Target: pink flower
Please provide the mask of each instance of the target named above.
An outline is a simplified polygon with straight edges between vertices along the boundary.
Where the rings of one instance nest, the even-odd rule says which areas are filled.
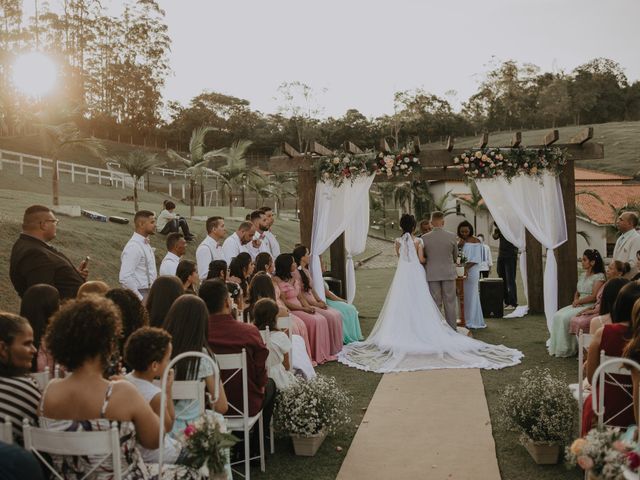
[[[183,432],[186,438],[190,438],[192,435],[196,433],[196,429],[194,425],[190,424],[188,424],[186,428],[184,430],[184,432]]]
[[[584,470],[588,470],[591,469],[594,465],[594,463],[590,456],[582,455],[577,458],[577,462],[580,467]]]
[[[633,451],[627,453],[627,460],[629,467],[632,471],[636,471],[640,466],[640,456],[637,452]]]
[[[627,451],[627,448],[624,442],[618,440],[614,442],[613,441],[612,447],[617,451],[623,453]]]

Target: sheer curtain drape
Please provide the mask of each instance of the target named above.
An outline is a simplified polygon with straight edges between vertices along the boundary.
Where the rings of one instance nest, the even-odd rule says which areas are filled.
[[[352,301],[356,291],[354,265],[352,257],[364,251],[369,227],[369,190],[374,178],[373,175],[365,177],[360,177],[351,182],[346,180],[339,188],[330,183],[317,182],[316,188],[312,232],[310,267],[317,293],[321,298],[325,299],[320,257],[341,234],[345,231],[345,248],[347,252],[346,270],[348,301]]]
[[[548,329],[551,330],[553,316],[557,310],[557,264],[553,250],[567,241],[567,233],[563,199],[559,179],[550,173],[545,173],[538,177],[524,175],[513,178],[510,183],[502,177],[489,180],[477,180],[477,186],[493,216],[494,212],[490,203],[500,202],[499,208],[494,206],[496,212],[495,219],[502,217],[506,229],[521,231],[520,223],[547,249],[546,262],[544,274],[544,297],[545,313]],[[504,215],[505,210],[511,210],[510,214]],[[503,230],[503,225],[498,223],[499,228]]]

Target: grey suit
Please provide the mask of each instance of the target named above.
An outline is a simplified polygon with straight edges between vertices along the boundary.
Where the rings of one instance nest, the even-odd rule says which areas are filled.
[[[431,294],[436,304],[439,308],[443,305],[446,321],[455,331],[457,327],[456,316],[456,289],[455,282],[456,276],[455,264],[458,252],[456,235],[441,228],[434,228],[432,231],[422,236],[424,247],[426,276]]]

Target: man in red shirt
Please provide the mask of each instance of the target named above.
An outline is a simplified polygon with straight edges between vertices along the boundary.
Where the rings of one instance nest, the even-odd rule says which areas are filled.
[[[268,378],[265,364],[269,352],[263,341],[258,329],[253,325],[237,321],[231,314],[231,300],[226,285],[223,281],[217,279],[204,281],[199,290],[199,295],[205,302],[209,310],[208,339],[209,346],[215,354],[241,353],[242,349],[246,349],[248,388],[248,401],[249,415],[254,417],[262,408],[265,434],[271,421],[276,390],[274,381]],[[225,386],[225,392],[229,403],[238,408],[242,408],[242,379],[241,375],[235,375]],[[223,382],[231,375],[231,371],[221,371]],[[230,408],[228,414],[238,413]]]

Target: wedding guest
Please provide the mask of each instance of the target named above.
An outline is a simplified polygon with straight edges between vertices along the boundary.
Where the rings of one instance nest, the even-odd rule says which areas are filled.
[[[253,274],[254,268],[253,261],[249,253],[242,252],[232,259],[229,265],[229,275],[227,280],[231,282],[236,282],[241,288],[243,293],[243,297],[246,297],[248,290],[248,282]]]
[[[621,277],[617,277],[607,281],[604,285],[602,296],[600,303],[599,315],[591,319],[588,334],[595,334],[599,328],[611,323],[611,312],[616,299],[620,291],[630,281]]]
[[[317,364],[335,360],[336,356],[331,354],[331,337],[328,323],[326,318],[316,312],[315,308],[310,306],[302,292],[299,283],[293,278],[293,274],[297,269],[297,264],[291,254],[282,254],[275,259],[275,274],[273,278],[275,285],[280,289],[280,298],[288,310],[292,311],[295,316],[300,318],[306,325],[311,348],[312,358]]]
[[[12,424],[14,440],[22,445],[22,430],[23,418],[29,419],[31,424],[37,424],[37,411],[41,395],[36,383],[28,374],[31,370],[33,361],[37,352],[34,342],[33,330],[25,318],[10,313],[0,312],[0,419],[8,417]]]
[[[610,357],[621,357],[628,352],[632,352],[634,347],[630,345],[626,348],[634,332],[631,326],[634,306],[640,297],[640,285],[632,282],[621,289],[611,312],[611,324],[604,325],[594,335],[589,347],[586,365],[586,378],[591,379],[599,365],[601,352]],[[632,385],[625,386],[628,376],[614,374],[609,381],[605,381],[604,410],[604,421],[611,425],[625,428],[634,423],[634,413],[631,407],[633,395]],[[592,398],[589,394],[585,399],[583,411],[582,436],[586,435],[594,425],[595,417],[592,407]]]
[[[166,241],[167,253],[161,263],[159,270],[159,275],[175,275],[178,264],[186,251],[186,242],[182,234],[176,232],[172,232],[167,237]]]
[[[4,480],[21,480],[25,479],[34,480],[44,480],[42,469],[35,456],[20,446],[6,443],[0,441],[0,477]]]
[[[266,252],[260,252],[256,257],[254,261],[255,265],[255,274],[260,273],[266,273],[269,275],[273,274],[275,270],[274,262],[273,258],[270,253]]]
[[[275,219],[272,208],[267,206],[264,206],[259,209],[264,212],[267,219],[268,230],[265,233],[266,240],[268,244],[268,250],[271,255],[274,259],[280,255],[281,251],[279,243],[273,231],[273,226]]]
[[[432,231],[433,228],[431,222],[430,218],[425,218],[420,221],[419,226],[419,231],[416,236],[421,236],[426,234]]]
[[[184,293],[184,287],[182,282],[175,276],[159,276],[150,289],[146,304],[146,307],[149,314],[150,326],[155,327],[162,327],[167,313],[174,301]]]
[[[42,283],[52,285],[60,292],[60,299],[75,298],[79,288],[86,280],[88,275],[87,260],[83,260],[77,269],[65,255],[49,244],[57,236],[57,226],[59,221],[48,207],[40,205],[33,205],[25,210],[23,218],[22,231],[18,239],[14,244],[11,250],[9,272],[11,281],[20,298],[30,286]]]
[[[639,249],[636,253],[636,266],[640,265],[640,251]],[[640,280],[640,272],[639,272],[634,276],[632,278],[633,281],[637,281]]]
[[[325,317],[329,326],[331,346],[331,354],[336,355],[342,350],[343,342],[343,320],[339,311],[328,306],[318,295],[314,288],[311,275],[308,269],[309,261],[309,249],[305,246],[301,245],[293,249],[294,260],[298,265],[298,269],[293,272],[294,279],[299,282],[303,296],[305,296],[308,304],[316,308],[316,312]]]
[[[179,278],[183,285],[185,293],[196,294],[196,290],[199,283],[199,279],[198,274],[196,263],[192,261],[188,260],[181,260],[177,267],[175,275]]]
[[[60,309],[60,299],[58,290],[53,286],[45,284],[36,284],[28,288],[23,296],[20,309],[20,316],[27,319],[31,326],[33,333],[33,344],[37,350],[37,354],[34,358],[31,371],[36,372],[44,371],[45,367],[49,367],[50,372],[54,372],[55,367],[55,363],[47,348],[44,336],[51,316]]]
[[[242,252],[247,252],[246,245],[252,241],[255,233],[255,228],[253,224],[245,221],[240,224],[236,232],[235,232],[224,241],[223,246],[223,253],[224,259],[229,265],[233,258],[237,257]]]
[[[606,282],[602,284],[596,295],[596,300],[593,306],[585,308],[576,316],[571,319],[570,324],[570,333],[577,335],[581,329],[586,334],[593,318],[602,315],[601,310],[601,301],[605,287],[611,280],[625,275],[629,270],[629,265],[618,261],[611,261],[607,267],[606,272]]]
[[[154,251],[151,247],[149,237],[155,233],[156,218],[153,212],[145,210],[141,210],[135,214],[134,221],[135,232],[124,248],[121,257],[121,265],[119,275],[119,280],[122,287],[130,289],[142,300],[146,299],[150,289],[157,276],[157,274]]]
[[[627,212],[621,213],[617,220],[616,225],[620,235],[616,242],[613,253],[613,260],[617,260],[629,263],[631,270],[627,278],[631,278],[638,273],[637,253],[640,249],[640,233],[637,232],[638,222],[638,215],[634,212]]]
[[[206,280],[209,266],[213,261],[225,260],[222,244],[226,235],[225,221],[223,217],[213,216],[206,219],[206,227],[207,235],[196,250],[196,262],[198,266],[198,272],[200,280]]]
[[[257,327],[269,350],[269,354],[266,363],[269,378],[273,380],[277,389],[282,390],[288,388],[296,382],[295,376],[289,371],[290,363],[289,352],[292,348],[292,345],[287,334],[279,330],[277,324],[277,320],[279,309],[276,303],[272,299],[264,298],[257,301],[253,307],[252,312],[253,323]],[[269,329],[268,342],[267,341],[267,328]]]
[[[517,268],[518,248],[506,239],[502,234],[497,225],[495,225],[493,234],[492,236],[494,240],[499,240],[499,244],[497,266],[497,270],[498,276],[504,281],[504,297],[505,309],[515,309],[517,305],[516,268]]]
[[[163,203],[164,207],[157,219],[157,232],[163,235],[166,235],[170,233],[177,233],[181,229],[186,240],[189,241],[193,240],[195,236],[191,234],[187,222],[185,218],[175,213],[176,206],[174,202],[167,200]]]
[[[457,234],[460,240],[460,245],[463,253],[466,257],[468,261],[464,264],[466,276],[464,283],[464,311],[466,327],[471,329],[486,328],[479,296],[479,281],[480,277],[479,270],[484,254],[484,247],[482,243],[478,238],[474,236],[474,229],[470,222],[464,221],[458,225]]]
[[[96,280],[94,281],[88,281],[83,284],[79,289],[76,298],[78,299],[83,298],[88,295],[93,295],[104,296],[110,289],[109,285],[102,281]]]
[[[324,284],[326,302],[328,306],[340,312],[343,323],[343,343],[348,344],[356,341],[360,341],[364,339],[362,335],[361,330],[358,311],[354,305],[350,304],[344,299],[338,296],[331,291],[326,281]]]
[[[583,272],[580,276],[572,304],[562,308],[554,314],[549,347],[549,354],[560,357],[568,357],[577,354],[577,341],[575,335],[570,334],[569,329],[570,320],[585,308],[592,307],[596,300],[597,293],[605,281],[604,264],[599,252],[594,249],[586,249],[582,257],[582,266]]]
[[[206,278],[207,280],[212,279],[220,279],[226,282],[228,269],[227,262],[224,260],[215,260],[210,263],[208,272]]]
[[[249,220],[253,225],[255,232],[254,236],[251,242],[247,243],[245,246],[246,250],[251,256],[254,261],[258,254],[263,252],[270,253],[268,241],[266,237],[266,233],[268,230],[268,221],[264,212],[260,210],[256,210],[250,213]]]
[[[149,325],[149,321],[148,312],[140,300],[131,290],[120,288],[110,289],[105,295],[105,298],[111,300],[115,305],[118,311],[121,323],[120,330],[121,334],[117,342],[117,348],[114,352],[114,358],[109,359],[109,363],[108,374],[119,374],[124,364],[124,345],[131,334],[138,329]]]
[[[479,265],[480,278],[488,278],[490,274],[493,263],[491,250],[489,246],[485,243],[484,234],[478,234],[477,237],[480,241],[483,246],[483,257],[481,262]]]

